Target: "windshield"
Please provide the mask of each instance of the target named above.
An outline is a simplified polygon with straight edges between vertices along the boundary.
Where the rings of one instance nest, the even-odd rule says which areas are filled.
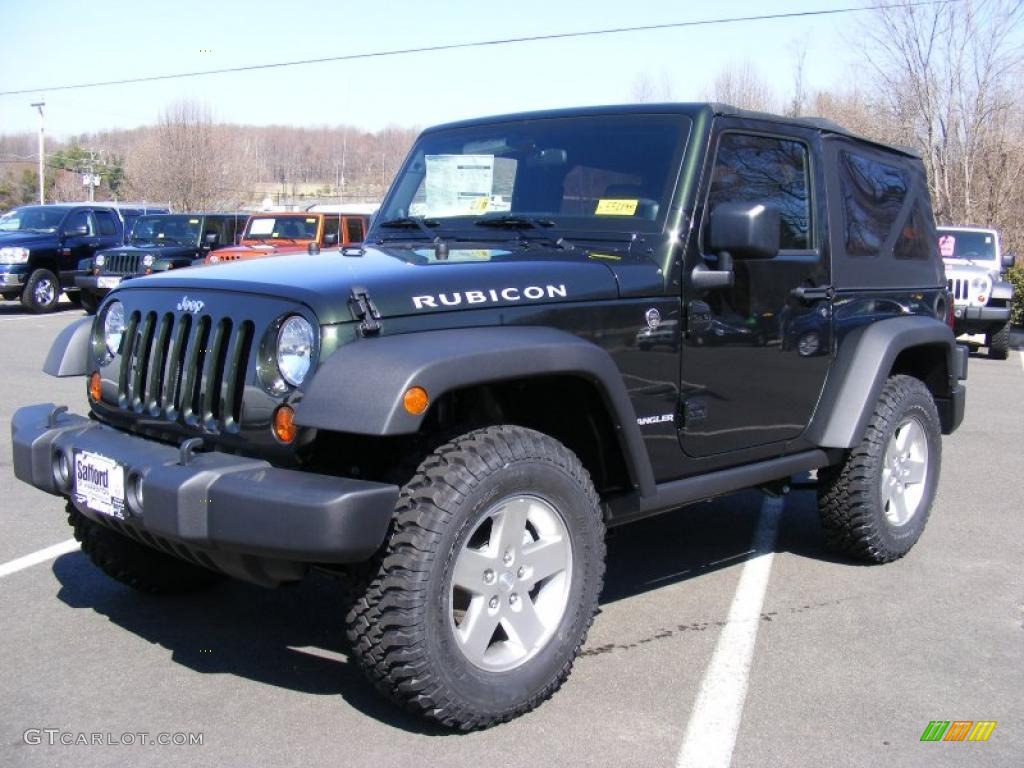
[[[951,230],[939,228],[939,247],[942,258],[948,259],[952,258],[979,261],[997,261],[996,238],[992,231],[975,231]]]
[[[139,217],[134,224],[130,241],[130,245],[194,245],[198,242],[199,232],[201,228],[201,218],[187,215],[159,215]]]
[[[55,232],[68,212],[68,208],[60,208],[41,206],[28,206],[14,209],[0,217],[0,231],[22,231]]]
[[[255,240],[260,241],[281,239],[286,240],[315,240],[317,237],[318,217],[290,216],[253,216],[248,224],[242,240]]]
[[[432,224],[467,226],[490,219],[505,219],[512,223],[528,220],[532,226],[632,231],[657,229],[666,214],[690,121],[685,116],[638,114],[534,119],[456,128],[425,134],[415,145],[374,223],[376,229],[410,216]]]

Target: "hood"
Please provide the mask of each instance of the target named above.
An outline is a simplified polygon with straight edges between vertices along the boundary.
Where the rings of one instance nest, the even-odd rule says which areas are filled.
[[[21,231],[14,231],[0,231],[0,247],[11,246],[20,246],[29,248],[47,245],[51,245],[59,239],[57,233],[45,233]]]
[[[965,259],[951,259],[944,259],[944,265],[947,277],[958,276],[962,277],[969,276],[998,276],[1000,269],[989,261],[977,261]]]
[[[152,254],[154,258],[169,257],[175,257],[183,255],[194,254],[197,250],[197,246],[137,246],[126,245],[113,248],[108,248],[97,252],[97,255],[141,255]]]
[[[532,304],[575,302],[617,298],[620,294],[616,272],[606,261],[592,258],[586,250],[522,249],[517,247],[453,250],[448,261],[434,261],[431,247],[416,248],[369,248],[363,251],[327,251],[316,255],[300,254],[234,262],[149,276],[133,281],[121,290],[174,289],[186,292],[217,291],[270,295],[299,301],[314,311],[322,324],[352,321],[348,300],[354,288],[366,291],[384,318],[411,315]],[[660,293],[664,286],[657,265],[646,261],[651,284],[659,287],[650,293]]]

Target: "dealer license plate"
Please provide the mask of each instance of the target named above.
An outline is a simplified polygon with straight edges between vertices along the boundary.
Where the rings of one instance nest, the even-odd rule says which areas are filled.
[[[74,458],[74,491],[77,502],[95,511],[121,520],[125,519],[124,467],[111,459],[89,452],[76,452]]]
[[[117,288],[123,278],[119,277],[113,277],[106,276],[97,278],[97,285],[99,288],[110,289]]]

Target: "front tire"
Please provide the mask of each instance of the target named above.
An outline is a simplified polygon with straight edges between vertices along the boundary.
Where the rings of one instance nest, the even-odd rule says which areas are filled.
[[[74,536],[81,544],[82,550],[99,569],[113,579],[142,592],[153,594],[183,594],[203,590],[223,580],[223,575],[185,561],[133,541],[86,518],[69,503],[67,509],[70,523],[74,530]]]
[[[861,442],[850,451],[842,465],[819,470],[818,506],[826,541],[834,549],[853,558],[875,563],[884,563],[903,557],[918,540],[925,527],[937,486],[941,462],[941,429],[936,406],[929,391],[919,379],[898,374],[888,379]]]
[[[48,269],[40,268],[33,271],[30,275],[21,294],[22,305],[28,310],[35,313],[45,313],[52,312],[57,306],[61,293],[61,289],[56,275]]]
[[[467,730],[491,726],[530,711],[553,694],[568,676],[595,615],[604,572],[604,527],[597,495],[586,471],[573,453],[549,436],[516,426],[494,426],[460,436],[429,455],[401,491],[390,536],[369,582],[346,617],[353,654],[378,689],[407,708],[449,726]]]
[[[986,341],[988,348],[988,357],[992,359],[1005,360],[1009,357],[1009,350],[1011,327],[1010,320],[1003,325],[997,331],[986,334]]]

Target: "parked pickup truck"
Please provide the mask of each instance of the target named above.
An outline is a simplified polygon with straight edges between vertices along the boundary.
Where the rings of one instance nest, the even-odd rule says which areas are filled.
[[[241,213],[183,213],[140,217],[136,222],[125,246],[97,252],[85,266],[85,271],[74,279],[80,290],[82,307],[90,314],[94,313],[99,300],[124,280],[143,275],[191,266],[219,249],[233,246],[249,215]]]
[[[273,255],[304,252],[338,245],[345,246],[361,243],[368,227],[368,216],[364,214],[344,214],[313,212],[275,212],[255,214],[250,218],[238,246],[221,249],[206,256],[205,263],[209,264],[257,258]]]
[[[75,281],[79,264],[99,250],[121,245],[133,218],[148,212],[166,212],[167,208],[151,208],[99,203],[82,204],[32,205],[15,208],[0,217],[0,295],[7,300],[20,299],[25,309],[40,313],[55,310],[62,291],[76,304],[81,300]]]

